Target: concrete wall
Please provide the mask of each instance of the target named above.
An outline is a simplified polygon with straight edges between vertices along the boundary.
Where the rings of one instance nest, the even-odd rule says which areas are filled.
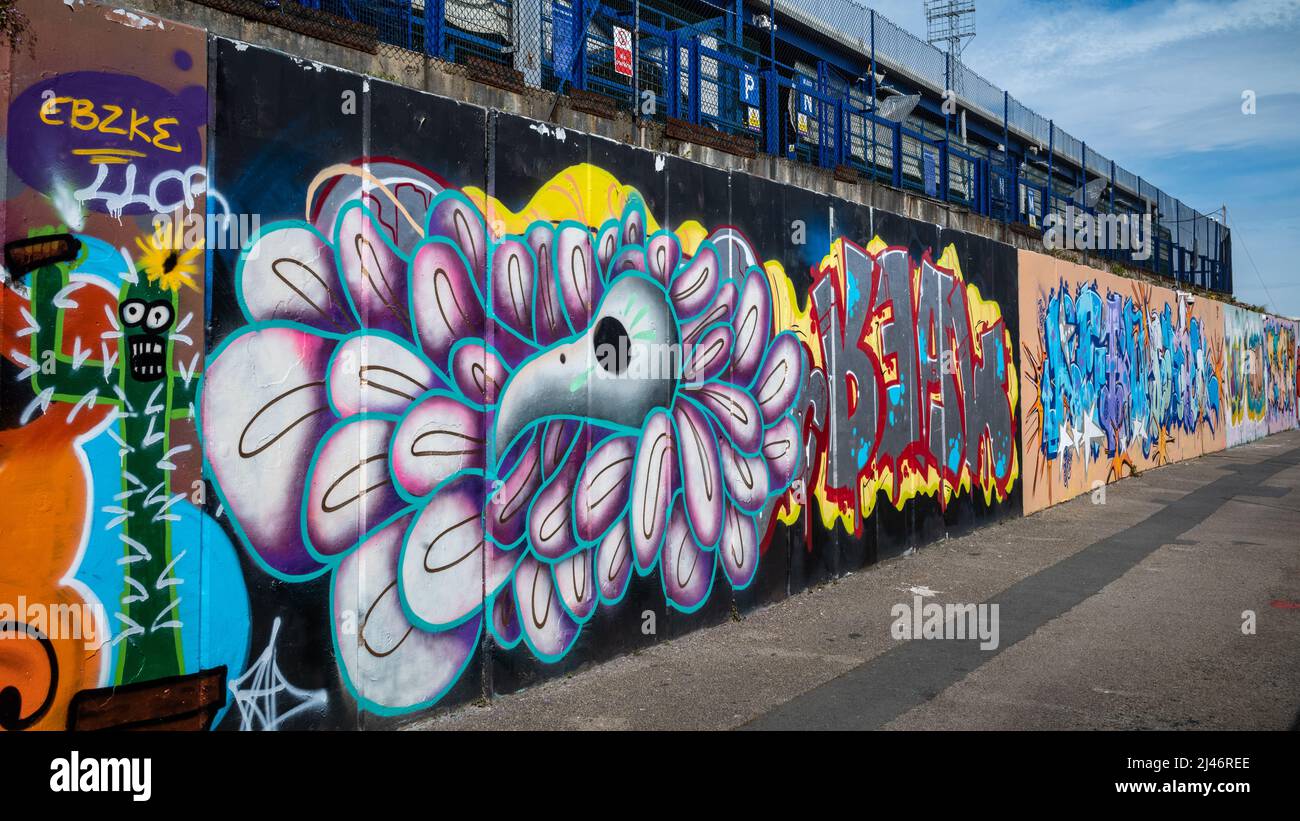
[[[1026,469],[1025,512],[1029,513],[1147,469],[1225,448],[1227,419],[1223,403],[1224,304],[1141,283],[1038,254],[1021,251],[1019,260],[1021,325],[1024,330],[1021,401]]]
[[[0,294],[0,500],[7,539],[0,568],[0,621],[21,640],[0,643],[0,688],[14,687],[0,718],[7,729],[143,725],[226,728],[392,726],[419,712],[505,692],[729,618],[874,562],[1008,516],[1018,516],[1134,472],[1233,444],[1233,342],[1235,309],[1021,250],[995,240],[719,162],[722,167],[422,91],[157,19],[78,4],[34,16],[42,40],[95,45],[10,53],[4,77],[6,286]],[[1267,431],[1295,424],[1295,325],[1255,315],[1238,361],[1259,355],[1259,425]]]

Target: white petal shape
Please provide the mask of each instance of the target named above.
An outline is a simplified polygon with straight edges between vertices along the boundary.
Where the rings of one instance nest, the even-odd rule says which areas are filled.
[[[704,382],[719,376],[729,367],[733,348],[733,331],[729,325],[719,324],[708,330],[687,350],[687,358],[683,371],[684,382],[695,383]]]
[[[579,538],[585,541],[595,541],[601,538],[615,522],[623,516],[629,499],[637,437],[610,437],[593,449],[579,474],[575,499],[576,530]]]
[[[458,388],[470,401],[485,405],[495,405],[501,388],[508,380],[509,372],[500,357],[492,350],[477,342],[470,342],[455,348],[451,363],[451,374]]]
[[[763,360],[766,351],[771,329],[772,316],[771,299],[766,274],[760,269],[754,268],[745,276],[733,322],[735,341],[732,370],[728,377],[734,383],[744,386],[749,385]]]
[[[679,318],[693,318],[707,307],[717,293],[721,280],[718,256],[711,243],[704,243],[691,259],[675,277],[670,288],[670,295]]]
[[[663,585],[669,604],[685,612],[691,612],[699,608],[707,598],[711,589],[716,561],[716,551],[702,550],[693,537],[680,504],[676,504],[672,511],[663,548],[660,571]]]
[[[567,653],[580,633],[581,625],[571,618],[563,608],[554,584],[550,566],[540,562],[531,555],[523,559],[516,575],[514,584],[519,618],[528,643],[534,654],[544,661],[556,661]]]
[[[572,502],[579,471],[585,456],[585,450],[580,443],[569,454],[565,462],[537,494],[528,515],[529,540],[533,551],[545,559],[556,560],[566,556],[578,546],[572,515],[573,507]]]
[[[665,287],[669,284],[680,260],[680,247],[675,236],[668,231],[659,231],[651,239],[646,250],[646,262],[649,273]]]
[[[674,477],[677,471],[673,430],[667,414],[661,410],[650,415],[643,428],[634,468],[630,514],[630,523],[637,567],[644,573],[654,567],[667,529],[668,514],[675,487]]]
[[[800,439],[797,426],[792,416],[787,415],[765,432],[762,450],[762,454],[768,465],[769,475],[770,493],[779,493],[788,488],[798,466],[800,453]]]
[[[493,313],[497,320],[506,324],[526,338],[531,338],[535,280],[535,267],[533,254],[525,243],[515,239],[505,239],[492,248],[490,283]]]
[[[482,413],[465,405],[453,397],[442,394],[433,394],[423,400],[402,418],[392,440],[392,469],[401,487],[413,496],[424,496],[457,472],[465,470],[482,470],[485,463],[484,417]]]
[[[407,339],[413,339],[407,295],[408,275],[406,262],[389,243],[386,231],[364,207],[353,206],[342,209],[336,229],[335,243],[344,281],[362,325],[366,327],[385,330]]]
[[[599,301],[603,288],[592,246],[590,233],[583,227],[572,224],[563,224],[558,231],[556,251],[556,271],[562,305],[575,331],[579,331],[585,328]]]
[[[754,513],[762,510],[766,503],[769,493],[769,479],[767,463],[763,455],[746,456],[738,452],[724,437],[719,437],[720,459],[727,493],[731,500],[744,511]]]
[[[359,418],[336,427],[322,444],[311,469],[304,512],[307,533],[316,552],[328,556],[340,554],[357,545],[364,535],[398,512],[405,504],[393,486],[388,468],[389,440],[396,423],[386,419]]]
[[[331,362],[328,380],[330,399],[337,413],[344,417],[360,413],[375,412],[400,414],[425,392],[442,384],[428,364],[416,351],[390,337],[378,334],[365,333],[352,336],[342,342]]]
[[[718,553],[725,574],[733,589],[738,590],[744,589],[752,582],[757,570],[759,559],[758,537],[754,520],[750,517],[742,514],[733,505],[728,505],[722,539],[719,546]]]
[[[414,709],[437,701],[460,677],[477,647],[482,618],[474,617],[459,627],[443,632],[427,632],[414,627],[405,616],[398,596],[397,571],[403,536],[410,521],[409,515],[392,523],[369,538],[361,547],[343,559],[332,579],[333,625],[340,665],[352,691],[364,702],[387,709]]]
[[[594,550],[589,549],[580,551],[554,565],[553,569],[554,583],[567,612],[579,622],[586,622],[594,611],[599,596],[592,570]]]
[[[536,258],[536,290],[534,310],[534,337],[538,343],[547,344],[568,336],[571,332],[566,324],[555,274],[555,231],[553,226],[539,223],[530,228],[526,239]]]
[[[267,229],[241,257],[238,276],[240,293],[249,318],[254,321],[287,320],[298,322],[332,333],[346,333],[355,329],[357,324],[348,306],[336,268],[333,248],[317,232],[298,225]]]
[[[802,379],[802,347],[793,333],[785,332],[777,336],[753,385],[753,395],[760,408],[765,426],[772,424],[793,406],[799,395]]]
[[[747,454],[757,453],[762,441],[763,423],[760,410],[754,400],[748,393],[725,382],[712,382],[701,386],[687,389],[686,394],[698,402],[713,414],[720,428],[738,449]]]
[[[737,289],[734,282],[728,282],[719,288],[708,307],[695,318],[682,323],[682,346],[687,349],[698,343],[709,328],[718,323],[730,323],[733,316],[737,298]]]
[[[208,364],[200,404],[203,446],[229,514],[239,524],[248,545],[276,574],[298,579],[321,569],[305,546],[296,512],[300,510],[312,453],[334,420],[326,399],[325,369],[335,342],[298,329],[278,326],[240,332],[223,344]]]
[[[507,547],[515,546],[525,536],[529,504],[542,483],[541,462],[541,435],[533,435],[523,454],[507,476],[498,477],[499,484],[494,486],[485,508],[485,519],[491,537],[498,543]]]
[[[483,496],[481,480],[472,477],[457,481],[435,494],[416,520],[408,535],[401,559],[399,586],[403,599],[422,628],[436,630],[457,624],[481,608],[483,601],[485,539],[480,516]]]
[[[601,541],[596,549],[595,566],[596,581],[601,599],[607,603],[614,603],[621,599],[625,593],[629,584],[633,565],[632,545],[626,517],[622,517]]]
[[[454,245],[444,240],[429,240],[419,245],[411,264],[411,285],[412,310],[420,345],[436,366],[447,370],[449,353],[457,341],[465,338],[482,337],[485,326],[483,306],[465,259]]]
[[[683,504],[687,518],[701,547],[710,549],[715,546],[720,536],[723,522],[724,491],[717,439],[704,413],[691,402],[678,402],[673,413],[677,434],[677,452],[679,457],[683,491]]]

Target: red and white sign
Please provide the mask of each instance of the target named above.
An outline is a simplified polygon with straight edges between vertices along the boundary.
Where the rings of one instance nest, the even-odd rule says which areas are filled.
[[[614,25],[613,30],[614,56],[614,65],[616,73],[628,77],[633,77],[633,58],[632,35],[631,31]]]

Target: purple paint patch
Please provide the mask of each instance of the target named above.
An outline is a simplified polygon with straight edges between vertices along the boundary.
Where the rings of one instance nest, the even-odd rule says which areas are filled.
[[[173,56],[174,64],[180,69],[187,72],[193,65],[193,58],[188,52],[182,49],[177,49]]]
[[[41,193],[54,194],[55,181],[72,191],[83,190],[80,199],[92,210],[129,215],[151,213],[154,204],[173,205],[183,198],[183,184],[179,178],[154,186],[161,174],[181,171],[202,164],[202,128],[206,121],[206,96],[200,86],[191,86],[177,95],[156,84],[135,77],[114,73],[85,71],[59,75],[26,88],[9,107],[9,164],[21,180]]]

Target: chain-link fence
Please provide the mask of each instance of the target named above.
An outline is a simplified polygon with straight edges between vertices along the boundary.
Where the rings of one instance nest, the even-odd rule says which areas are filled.
[[[1119,256],[1122,261],[1218,290],[1232,290],[1228,229],[1121,167],[946,53],[854,0],[282,0],[194,0],[314,34],[336,21],[336,40],[359,47],[407,49],[444,60],[483,66],[510,74],[522,86],[604,101],[609,111],[684,124],[700,133],[717,133],[738,151],[756,150],[854,173],[952,202],[997,219],[1039,226],[1048,214],[1077,210],[1154,215],[1158,252],[1148,261]]]

